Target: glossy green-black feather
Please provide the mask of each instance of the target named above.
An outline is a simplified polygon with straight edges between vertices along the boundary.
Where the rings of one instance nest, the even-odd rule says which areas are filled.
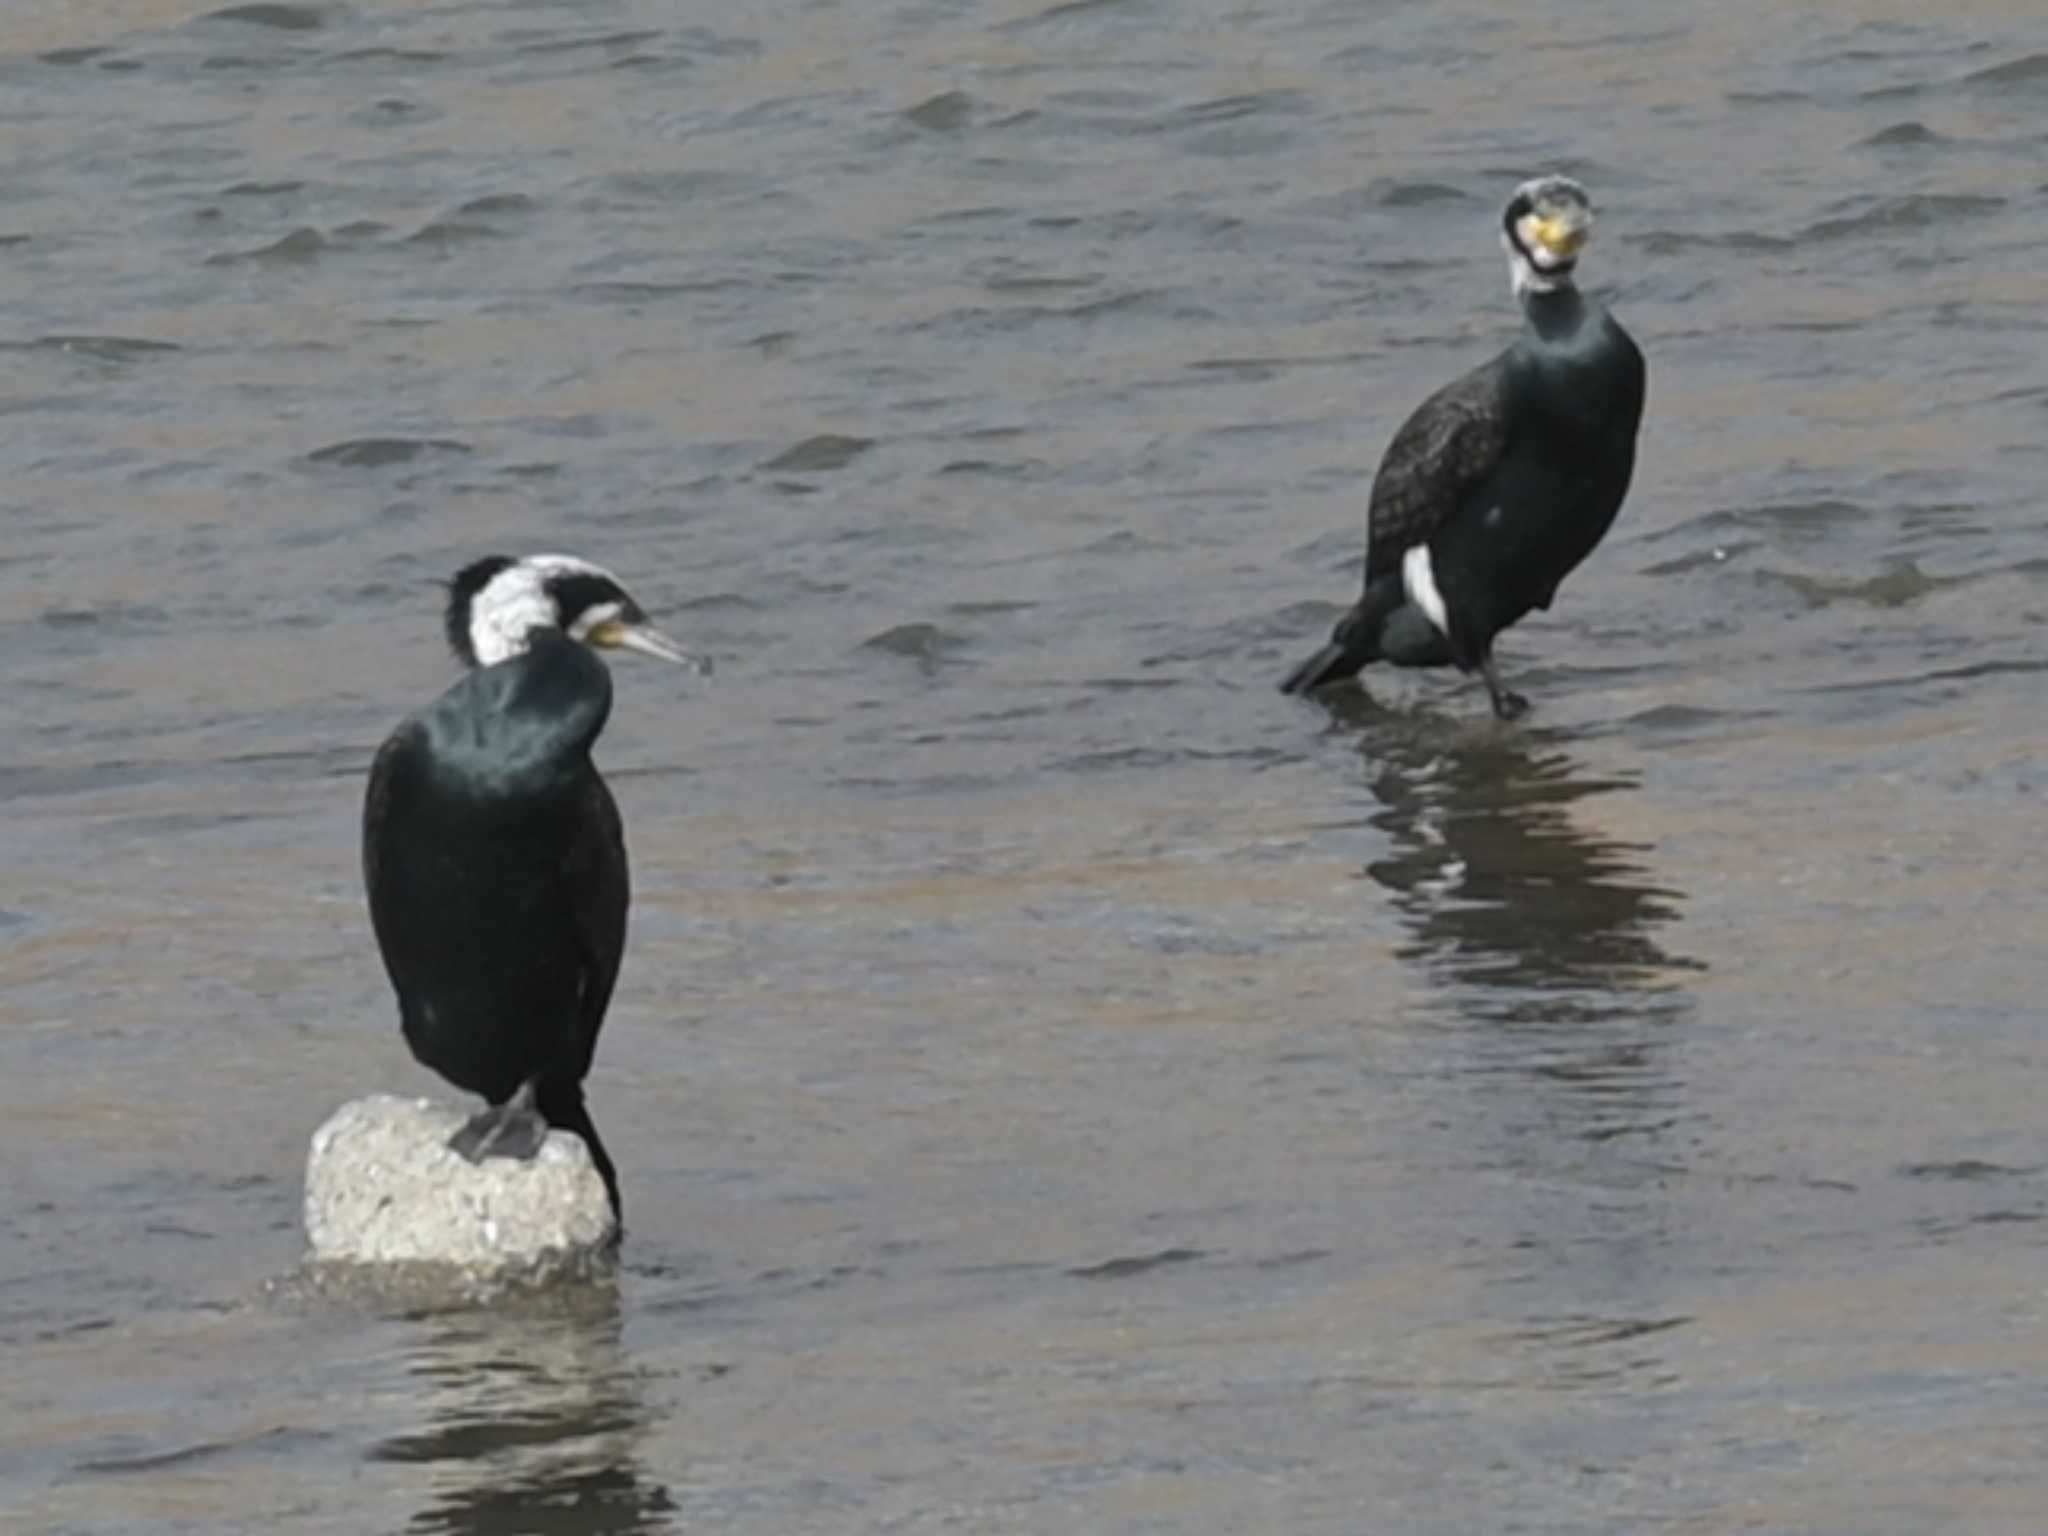
[[[581,1088],[623,955],[630,882],[619,812],[589,755],[611,709],[610,673],[592,650],[547,630],[520,656],[468,673],[391,735],[373,764],[365,807],[363,854],[373,926],[399,1002],[403,1032],[417,1058],[455,1084],[499,1105],[532,1079],[547,1119],[583,1133],[616,1201],[611,1163],[582,1109]]]
[[[1511,348],[1430,395],[1397,430],[1381,463],[1371,494],[1364,590],[1358,603],[1340,620],[1328,645],[1295,669],[1281,686],[1298,693],[1353,675],[1371,661],[1386,659],[1401,665],[1486,667],[1494,637],[1532,609],[1549,607],[1561,582],[1590,553],[1611,526],[1630,485],[1647,378],[1641,351],[1603,307],[1566,286],[1524,296],[1526,330]],[[1447,634],[1430,622],[1404,586],[1403,561],[1417,545],[1428,546],[1432,577],[1449,621]]]

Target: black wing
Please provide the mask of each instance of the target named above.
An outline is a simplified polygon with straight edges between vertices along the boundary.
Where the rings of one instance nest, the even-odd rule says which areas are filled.
[[[579,1010],[579,1034],[573,1081],[580,1081],[587,1070],[623,957],[630,892],[628,866],[621,818],[614,797],[593,768],[575,818],[575,831],[560,871],[583,968]]]
[[[1505,450],[1507,434],[1506,387],[1509,353],[1504,354],[1451,382],[1428,397],[1395,433],[1373,483],[1368,524],[1367,585],[1399,568],[1402,556],[1409,547],[1428,538],[1456,508],[1466,493],[1493,470]]]
[[[388,871],[385,851],[394,833],[391,828],[395,797],[402,793],[404,781],[410,777],[410,755],[417,745],[417,727],[410,722],[393,733],[378,750],[370,770],[365,799],[362,830],[362,859],[365,885],[373,926],[388,962],[389,948],[386,932],[390,903],[382,882]]]

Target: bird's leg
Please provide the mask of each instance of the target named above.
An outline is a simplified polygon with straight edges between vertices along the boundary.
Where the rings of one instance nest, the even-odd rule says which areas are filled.
[[[479,1163],[490,1157],[507,1157],[526,1162],[537,1155],[548,1134],[550,1125],[537,1108],[535,1083],[529,1079],[506,1102],[483,1111],[467,1122],[450,1140],[449,1147],[470,1162]]]
[[[1497,718],[1504,721],[1517,719],[1528,711],[1529,704],[1526,698],[1505,688],[1500,679],[1489,648],[1480,658],[1480,669],[1488,690],[1493,710]]]

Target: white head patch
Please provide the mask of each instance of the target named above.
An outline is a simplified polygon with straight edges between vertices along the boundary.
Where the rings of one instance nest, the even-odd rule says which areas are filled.
[[[1594,217],[1584,190],[1574,179],[1551,174],[1526,181],[1517,187],[1508,209],[1509,222],[1501,237],[1510,261],[1512,282],[1517,298],[1530,292],[1547,293],[1570,287],[1577,255],[1591,229]]]
[[[546,585],[551,579],[570,574],[594,575],[615,581],[603,568],[572,556],[549,554],[522,558],[498,573],[477,592],[471,606],[468,633],[478,666],[490,666],[527,651],[534,631],[561,627],[561,613]],[[578,626],[586,630],[604,617],[594,609],[581,617],[589,622]]]

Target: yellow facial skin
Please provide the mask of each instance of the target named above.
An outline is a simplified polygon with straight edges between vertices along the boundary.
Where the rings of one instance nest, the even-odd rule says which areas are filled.
[[[1559,214],[1543,215],[1526,214],[1521,222],[1522,237],[1530,249],[1538,250],[1559,261],[1574,260],[1585,245],[1590,233],[1590,222],[1578,214]]]

